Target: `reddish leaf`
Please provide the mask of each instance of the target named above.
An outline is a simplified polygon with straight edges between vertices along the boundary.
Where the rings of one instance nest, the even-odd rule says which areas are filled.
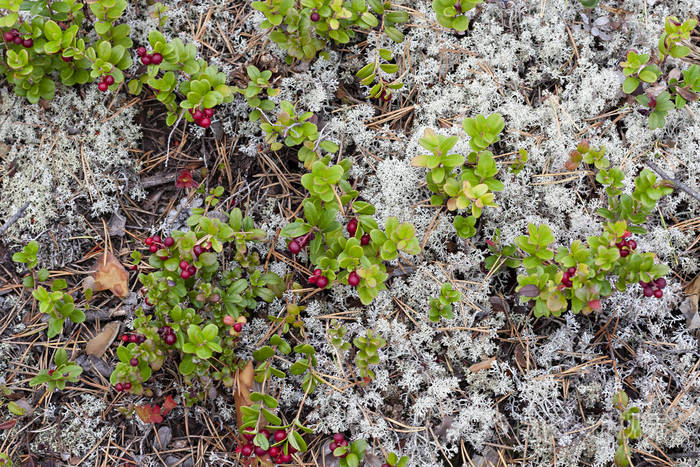
[[[11,429],[16,425],[17,421],[17,419],[13,418],[0,423],[0,430],[7,430]]]
[[[172,410],[176,407],[177,407],[177,403],[173,398],[171,395],[168,395],[164,401],[161,410],[161,416],[165,416]]]
[[[146,404],[147,405],[137,406],[135,410],[140,419],[145,423],[160,423],[163,421],[163,417],[161,415],[160,407],[157,405],[153,406]]]

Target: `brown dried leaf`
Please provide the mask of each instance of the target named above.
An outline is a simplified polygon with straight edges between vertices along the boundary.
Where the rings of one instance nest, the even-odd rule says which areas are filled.
[[[97,263],[97,269],[94,275],[95,283],[95,291],[110,290],[118,297],[123,298],[128,294],[128,273],[120,262],[112,253],[105,251],[105,255]]]
[[[698,304],[700,297],[700,273],[684,287],[684,293],[689,296],[682,303],[680,308],[687,318],[689,329],[692,330],[700,328],[700,317],[698,314]]]
[[[110,346],[118,334],[120,327],[120,323],[117,321],[111,321],[103,327],[102,331],[92,338],[90,340],[87,344],[85,352],[89,355],[92,355],[97,357],[101,357],[109,346]]]
[[[237,370],[235,374],[235,381],[233,389],[237,416],[237,426],[242,425],[242,418],[241,407],[245,406],[249,406],[253,404],[250,395],[254,382],[254,369],[252,361],[249,361],[242,370]]]
[[[492,363],[497,359],[494,357],[487,359],[475,364],[471,365],[468,369],[473,373],[477,373],[477,372],[485,369],[489,369],[492,365]]]

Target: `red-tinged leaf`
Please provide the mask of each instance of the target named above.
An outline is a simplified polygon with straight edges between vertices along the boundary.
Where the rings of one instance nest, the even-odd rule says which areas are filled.
[[[144,406],[136,406],[135,410],[140,419],[145,423],[161,423],[163,420],[160,409],[160,406],[142,405]]]
[[[162,406],[161,409],[161,414],[162,416],[166,416],[170,411],[177,407],[177,403],[173,398],[171,395],[168,395],[164,401]]]
[[[13,418],[0,423],[0,430],[7,430],[11,429],[16,425],[17,421],[17,419]]]

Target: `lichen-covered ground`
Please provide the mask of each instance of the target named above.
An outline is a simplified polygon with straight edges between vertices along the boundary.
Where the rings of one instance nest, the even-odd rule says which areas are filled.
[[[228,74],[230,84],[246,86],[245,65],[272,70],[279,97],[315,114],[324,132],[354,163],[351,176],[362,198],[376,205],[379,225],[391,216],[414,224],[423,252],[395,268],[387,287],[369,306],[361,306],[354,289],[340,284],[307,298],[300,318],[318,357],[318,371],[337,384],[320,386],[305,399],[302,419],[315,430],[308,438],[309,452],[295,458],[300,465],[328,465],[327,439],[335,431],[370,443],[365,465],[378,467],[388,452],[409,456],[411,466],[512,465],[611,465],[621,424],[612,396],[622,388],[639,411],[643,436],[631,443],[633,465],[699,465],[700,453],[700,355],[697,338],[683,311],[693,305],[683,289],[700,271],[700,202],[681,189],[662,199],[637,245],[671,268],[663,299],[645,299],[637,285],[604,299],[599,313],[536,319],[515,294],[515,271],[485,274],[486,241],[499,229],[502,243],[510,243],[532,223],[550,225],[559,246],[600,233],[604,219],[595,213],[605,202],[604,192],[583,167],[571,172],[564,167],[569,153],[583,137],[596,147],[605,145],[611,164],[625,171],[627,192],[647,159],[695,192],[700,191],[700,128],[697,105],[670,113],[663,129],[649,130],[646,117],[623,95],[620,63],[629,48],[646,51],[655,44],[668,14],[684,19],[700,12],[698,0],[604,0],[588,20],[607,16],[609,28],[601,38],[584,27],[582,4],[575,0],[489,1],[472,10],[470,30],[460,35],[437,24],[430,1],[403,1],[410,16],[402,45],[365,31],[347,46],[329,48],[329,58],[288,66],[281,51],[259,27],[264,17],[245,2],[166,1],[170,16],[163,33],[197,43],[201,54]],[[220,388],[203,403],[185,408],[176,363],[171,361],[149,381],[153,397],[116,395],[105,376],[87,366],[79,382],[53,395],[27,384],[57,347],[66,347],[73,360],[81,358],[86,342],[104,322],[88,322],[48,342],[37,306],[21,285],[21,272],[9,258],[32,238],[40,242],[40,263],[68,280],[77,297],[100,249],[109,247],[125,264],[147,235],[183,228],[188,209],[200,202],[174,186],[178,171],[186,167],[209,186],[225,186],[225,198],[248,212],[269,238],[258,250],[271,271],[304,281],[277,232],[292,218],[302,199],[298,176],[304,172],[292,151],[269,151],[258,124],[248,121],[249,106],[241,96],[217,111],[217,120],[208,131],[190,126],[176,130],[166,165],[167,128],[163,109],[155,99],[102,94],[93,86],[71,89],[59,87],[54,101],[31,106],[3,86],[0,90],[0,219],[7,219],[29,201],[26,213],[3,235],[0,247],[0,386],[7,391],[0,398],[0,450],[24,465],[246,465],[237,454],[236,408],[230,391]],[[517,176],[502,165],[497,177],[506,186],[479,221],[477,235],[467,241],[456,237],[451,215],[430,206],[424,169],[410,166],[426,127],[460,138],[453,151],[469,154],[469,139],[460,126],[464,117],[502,113],[506,128],[494,151],[502,164],[524,147],[530,158]],[[344,321],[348,341],[371,328],[386,339],[373,380],[365,385],[351,382],[352,365],[339,366],[326,334],[332,317]],[[405,85],[389,103],[368,99],[354,74],[374,56],[376,47],[389,48],[397,58]],[[239,347],[244,358],[257,348],[271,325],[266,317],[284,308],[288,295],[254,312]],[[123,301],[104,293],[90,306],[115,311],[124,331],[131,328],[134,308],[143,305],[135,272],[131,274],[129,296]],[[429,302],[447,281],[463,294],[452,320],[428,321]],[[173,394],[179,405],[160,425],[144,424],[129,409],[164,397]],[[276,389],[282,412],[293,416],[305,396],[298,379],[289,376]],[[133,4],[127,10],[135,45],[157,24]],[[11,400],[24,400],[30,409],[22,418],[10,414],[4,406]],[[687,63],[700,63],[700,29],[695,30]],[[107,371],[116,363],[115,344],[102,359]],[[156,431],[171,438],[165,448],[154,442]]]

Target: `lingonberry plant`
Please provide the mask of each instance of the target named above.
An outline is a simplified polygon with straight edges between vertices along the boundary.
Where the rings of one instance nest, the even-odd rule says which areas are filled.
[[[447,319],[451,319],[455,316],[452,311],[452,304],[459,301],[461,298],[460,292],[455,290],[450,283],[444,283],[441,287],[440,296],[437,298],[431,298],[430,303],[429,319],[434,322],[439,321],[441,317]]]
[[[400,459],[397,454],[391,452],[386,458],[386,462],[379,467],[407,467],[410,460],[409,456],[402,456]]]
[[[42,384],[47,383],[49,392],[65,389],[67,382],[77,382],[82,372],[82,368],[77,364],[68,361],[67,353],[65,349],[61,348],[56,351],[54,357],[54,368],[40,370],[36,376],[29,381],[30,386],[36,386]]]
[[[249,65],[246,70],[250,79],[245,90],[234,86],[232,91],[242,94],[246,99],[249,106],[253,109],[249,115],[250,121],[256,121],[261,118],[263,112],[268,112],[274,110],[275,106],[274,102],[266,98],[273,97],[279,94],[279,89],[273,88],[269,80],[272,76],[272,72],[268,70],[261,71],[253,65]],[[264,91],[264,96],[259,95]]]
[[[311,60],[326,47],[329,41],[339,44],[347,44],[355,35],[355,28],[368,29],[377,28],[395,42],[403,42],[403,35],[395,26],[408,21],[408,15],[405,11],[393,9],[389,1],[375,0],[357,0],[350,2],[339,0],[265,0],[253,2],[251,6],[265,15],[266,20],[261,23],[261,27],[271,30],[269,37],[288,53],[288,59]]]
[[[482,0],[434,0],[432,5],[437,17],[438,23],[447,28],[450,28],[462,32],[468,28],[469,20],[466,13],[470,10],[484,1]]]
[[[375,375],[373,371],[368,366],[375,365],[380,362],[378,350],[386,345],[386,341],[379,335],[375,335],[374,331],[367,329],[365,337],[357,337],[353,339],[353,344],[357,350],[355,358],[355,365],[359,370],[361,378],[370,379],[374,379]]]
[[[39,311],[48,315],[48,327],[47,334],[50,339],[62,333],[65,320],[68,319],[74,323],[81,323],[86,319],[83,310],[75,307],[74,299],[70,294],[65,292],[67,288],[67,283],[65,279],[56,279],[52,281],[50,291],[37,283],[49,280],[49,271],[43,268],[38,271],[34,271],[37,265],[38,244],[36,241],[31,241],[20,252],[16,252],[13,256],[13,261],[26,265],[30,273],[23,280],[23,286],[33,289],[32,294],[39,304]]]
[[[72,0],[58,2],[5,0],[0,5],[11,12],[0,20],[0,28],[3,32],[4,59],[0,61],[0,68],[14,88],[17,95],[26,97],[29,102],[36,103],[40,98],[50,99],[54,98],[56,74],[63,85],[86,84],[90,80],[100,79],[98,86],[101,91],[107,91],[110,87],[115,90],[124,80],[124,70],[133,64],[128,51],[133,44],[129,37],[130,29],[127,24],[116,24],[121,17],[127,5],[126,0],[99,0],[89,3],[91,15],[86,15],[82,4]],[[28,16],[20,18],[19,11],[29,11]],[[83,29],[85,24],[89,24],[90,30]]]
[[[402,88],[401,76],[390,80],[389,77],[397,73],[399,68],[397,64],[388,62],[393,61],[393,56],[390,50],[382,48],[378,49],[374,60],[359,70],[356,74],[362,85],[370,87],[368,93],[369,97],[387,101],[391,100],[394,91]],[[377,77],[379,77],[379,81],[374,84]]]
[[[143,46],[136,51],[143,64],[147,66],[147,71],[138,78],[130,80],[128,84],[129,92],[133,94],[140,94],[144,83],[152,88],[157,99],[167,107],[166,123],[171,126],[183,116],[188,120],[204,128],[210,127],[214,113],[214,107],[233,100],[233,90],[226,85],[226,75],[216,67],[208,64],[202,59],[196,59],[197,51],[193,44],[185,44],[178,38],[168,41],[158,30],[149,32],[148,40],[151,49],[150,53]],[[178,95],[182,95],[186,98],[178,102]]]
[[[605,156],[606,150],[605,146],[601,146],[596,150],[590,147],[589,143],[584,139],[578,144],[576,149],[570,152],[569,158],[565,164],[565,167],[569,170],[576,170],[581,162],[592,165],[597,169],[606,169],[610,166],[610,162]]]
[[[629,403],[629,398],[624,390],[620,390],[613,398],[614,408],[620,412],[620,422],[621,428],[617,437],[617,447],[614,457],[614,462],[617,467],[626,467],[630,465],[631,459],[631,451],[628,441],[640,438],[642,435],[642,431],[639,414],[640,412],[639,408],[635,406],[628,407]]]
[[[211,215],[209,210],[216,205],[217,197],[213,194],[207,197],[205,207],[195,209],[187,222],[190,227],[189,232],[175,231],[165,238],[149,237],[146,242],[151,254],[148,261],[154,272],[139,275],[145,297],[145,307],[137,308],[134,329],[138,337],[117,349],[120,361],[110,379],[115,388],[140,394],[151,373],[160,369],[166,357],[171,353],[179,359],[179,370],[189,388],[199,386],[203,390],[190,396],[192,401],[202,398],[215,379],[228,387],[234,386],[233,374],[243,363],[236,354],[236,342],[245,328],[247,311],[255,308],[261,300],[269,302],[282,293],[284,287],[280,278],[272,273],[263,273],[258,267],[260,260],[258,253],[248,249],[248,243],[264,240],[265,232],[254,228],[253,221],[236,208],[228,216],[227,222],[220,220],[221,214]],[[230,245],[234,254],[233,259],[224,270],[221,255],[226,245]]]
[[[329,445],[332,455],[337,458],[339,467],[358,467],[365,457],[365,453],[368,447],[368,443],[363,439],[359,439],[349,443],[342,433],[335,433],[333,436],[333,440]]]
[[[623,83],[623,93],[634,95],[637,102],[646,108],[649,118],[649,127],[653,129],[662,128],[665,124],[665,118],[670,110],[683,108],[688,101],[697,101],[700,93],[700,66],[694,64],[684,70],[667,64],[668,57],[683,58],[690,53],[689,47],[683,44],[690,36],[697,23],[697,19],[689,19],[682,23],[675,17],[666,17],[664,33],[659,37],[657,49],[650,54],[641,54],[634,50],[627,51],[626,60],[619,63],[626,78]]]
[[[467,156],[465,165],[465,156],[448,153],[458,141],[458,136],[449,137],[437,134],[431,129],[426,129],[420,141],[421,146],[433,154],[415,156],[411,162],[412,165],[429,169],[426,178],[429,190],[434,193],[431,197],[431,205],[440,206],[446,202],[449,211],[470,209],[471,214],[466,217],[459,215],[455,216],[454,223],[457,234],[464,239],[476,235],[476,221],[481,216],[483,208],[496,205],[494,191],[501,191],[504,185],[494,177],[499,172],[492,152],[484,150],[499,140],[499,135],[504,126],[503,118],[498,114],[492,114],[487,118],[481,115],[463,120],[463,127],[470,137],[470,146],[475,150]]]

